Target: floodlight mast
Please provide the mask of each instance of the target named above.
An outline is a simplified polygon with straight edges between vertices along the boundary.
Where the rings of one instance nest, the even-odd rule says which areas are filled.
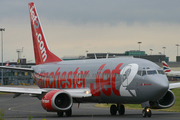
[[[1,34],[1,49],[2,55],[1,53],[2,57],[1,55],[2,61],[2,67],[3,65],[3,31],[5,31],[5,28],[0,28]],[[1,85],[3,85],[3,68],[2,70],[2,74],[1,78],[2,76],[1,81]]]
[[[140,57],[140,44],[143,42],[138,42],[139,46],[139,59]]]

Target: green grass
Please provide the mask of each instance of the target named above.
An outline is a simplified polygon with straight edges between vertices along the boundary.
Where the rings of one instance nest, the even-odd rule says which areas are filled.
[[[0,94],[9,94],[11,93],[4,92],[0,92]]]
[[[0,111],[0,120],[5,120],[4,115],[4,111],[5,113],[4,109],[1,108]]]
[[[175,103],[172,107],[165,109],[158,109],[158,111],[167,111],[176,112],[180,112],[180,89],[174,89],[172,90],[175,95]],[[125,108],[128,109],[138,109],[142,110],[143,109],[140,104],[125,104]],[[110,108],[111,104],[96,104],[95,107],[101,107]]]

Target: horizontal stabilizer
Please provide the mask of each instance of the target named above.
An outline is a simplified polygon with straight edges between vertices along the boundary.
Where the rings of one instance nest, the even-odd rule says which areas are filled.
[[[29,72],[33,72],[35,71],[31,68],[26,68],[14,67],[4,66],[0,66],[0,69],[4,69],[15,70]]]

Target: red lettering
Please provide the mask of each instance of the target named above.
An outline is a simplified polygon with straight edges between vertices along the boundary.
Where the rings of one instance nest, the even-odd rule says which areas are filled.
[[[61,82],[67,81],[66,80],[66,72],[65,70],[62,74],[62,76],[60,80],[61,87],[64,88],[65,88],[65,85],[67,84]]]
[[[94,83],[91,83],[90,86],[91,92],[93,95],[94,96],[100,96],[101,93],[99,92],[102,91],[106,96],[110,96],[111,95],[111,91],[112,92],[117,96],[120,96],[119,90],[117,89],[116,88],[116,76],[118,73],[119,75],[121,70],[120,67],[121,67],[123,63],[118,64],[115,68],[115,69],[112,70],[112,75],[110,69],[106,69],[102,74],[102,77],[100,78],[99,79],[101,72],[106,64],[101,65],[99,69],[98,70],[96,77],[96,86],[94,89]],[[112,90],[111,89],[112,86]]]
[[[76,88],[75,79],[78,72],[79,67],[74,71],[73,76],[74,74],[73,83],[73,88]]]
[[[48,74],[50,73],[46,72],[48,73],[44,73],[45,86],[47,88],[48,88],[47,83],[47,82],[49,79]],[[46,80],[45,78],[46,76]]]
[[[101,89],[102,89],[102,91],[105,95],[110,96],[111,95],[111,88],[109,88],[108,86],[105,86],[105,85],[111,85],[111,83],[110,83],[110,70],[109,69],[107,69],[103,72],[101,79],[100,79],[100,83],[101,83]],[[105,79],[105,76],[106,76],[106,79]],[[107,90],[105,88],[107,88]],[[106,79],[107,79],[107,80]]]
[[[76,81],[77,87],[80,88],[82,87],[82,81],[83,75],[83,71],[81,71],[77,74]]]
[[[48,86],[49,88],[53,88],[53,82],[50,81],[52,81],[54,76],[54,72],[51,72],[49,76],[48,82],[47,80]]]
[[[45,82],[44,84],[45,80],[45,77],[42,73],[42,87],[45,88]]]
[[[85,71],[83,77],[83,88],[85,88],[85,79],[89,72],[90,71]]]
[[[40,73],[39,76],[38,84],[42,89],[42,81],[43,83],[42,78],[43,73]]]
[[[121,64],[118,64],[114,70],[112,70],[112,88],[113,92],[116,96],[120,96],[119,90],[116,89],[116,75],[121,73],[119,72],[121,71],[120,68],[121,67],[123,63],[119,63]]]
[[[67,88],[71,88],[72,84],[71,82],[71,78],[70,75],[71,77],[73,73],[72,72],[71,70],[68,74],[67,81],[70,83],[68,84],[67,82]]]
[[[40,81],[41,85],[40,86],[41,88],[45,88],[44,81],[44,77],[43,73],[40,73],[40,78],[41,76]]]
[[[99,77],[101,73],[101,71],[104,67],[106,64],[103,64],[103,66],[102,64],[98,70],[96,77],[96,89],[94,89],[94,85],[92,82],[90,85],[91,92],[93,95],[94,96],[100,96],[100,88],[99,81]]]
[[[55,81],[57,81],[57,88],[60,88],[59,84],[60,86],[60,71],[59,73],[60,66],[55,73],[54,81],[54,86],[56,86],[56,82]],[[57,80],[56,78],[57,76]]]

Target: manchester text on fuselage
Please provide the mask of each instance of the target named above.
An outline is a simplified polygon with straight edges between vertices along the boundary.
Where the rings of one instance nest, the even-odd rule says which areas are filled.
[[[41,88],[81,88],[85,88],[85,81],[88,77],[89,79],[89,70],[83,71],[79,71],[79,67],[78,67],[73,71],[68,71],[70,72],[64,71],[60,72],[61,67],[57,67],[59,68],[55,71],[57,72],[48,72],[42,73],[42,71],[39,75],[39,73],[35,73],[35,79],[38,84]],[[90,83],[90,85],[91,93],[95,96],[100,96],[101,94],[101,90],[106,96],[110,96],[111,94],[111,90],[116,96],[120,96],[119,90],[116,89],[116,76],[120,74],[121,69],[119,68],[121,67],[123,63],[119,63],[112,71],[110,69],[106,69],[103,71],[102,71],[104,67],[107,64],[102,64],[97,71],[97,74],[93,75],[96,77],[91,77],[91,79],[95,79],[95,83]],[[111,86],[106,89],[104,88],[105,84],[107,87],[107,85]],[[95,86],[97,87],[94,87]]]

